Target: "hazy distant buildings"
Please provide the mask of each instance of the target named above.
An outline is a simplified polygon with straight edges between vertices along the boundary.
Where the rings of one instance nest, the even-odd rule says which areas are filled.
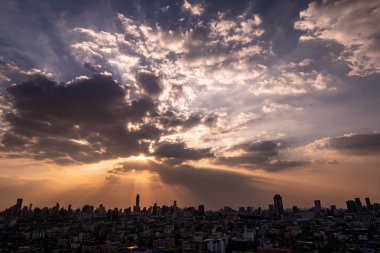
[[[283,215],[284,211],[283,205],[282,198],[279,194],[276,194],[274,197],[274,209],[276,217],[279,218]]]
[[[370,203],[369,197],[365,199],[366,206],[361,206],[357,198],[346,202],[350,210],[338,209],[333,204],[330,209],[322,209],[320,200],[314,200],[314,216],[311,208],[299,208],[293,205],[293,213],[290,209],[284,210],[282,198],[278,193],[274,197],[274,203],[268,206],[269,210],[242,206],[237,210],[227,206],[217,211],[210,210],[205,213],[205,205],[201,204],[197,208],[193,206],[182,208],[174,201],[172,206],[160,206],[156,203],[148,207],[140,207],[140,197],[138,193],[133,208],[129,207],[123,210],[118,208],[108,209],[101,203],[97,208],[87,203],[82,208],[72,209],[71,205],[66,209],[58,204],[50,207],[36,208],[23,206],[23,200],[19,199],[8,208],[0,212],[0,252],[59,252],[73,252],[80,248],[82,252],[123,252],[127,253],[154,252],[158,253],[189,252],[287,252],[380,252],[378,217],[380,213],[380,203]],[[187,239],[182,241],[176,239],[178,235]],[[358,251],[358,247],[365,247],[365,251]],[[320,234],[327,235],[320,238]],[[367,205],[373,208],[368,210]],[[18,216],[14,216],[17,210]]]

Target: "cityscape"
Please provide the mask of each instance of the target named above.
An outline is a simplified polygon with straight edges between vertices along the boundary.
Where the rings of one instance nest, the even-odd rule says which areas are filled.
[[[380,253],[380,0],[0,0],[0,253],[309,253]]]
[[[88,204],[76,209],[70,205],[66,208],[57,203],[51,207],[43,207],[23,206],[23,199],[19,198],[14,205],[0,212],[0,252],[123,252],[127,253],[158,252],[214,252],[218,253],[237,252],[380,252],[380,203],[371,203],[370,198],[365,198],[365,205],[359,197],[346,202],[347,208],[337,209],[335,205],[324,208],[320,200],[314,200],[314,208],[303,208],[295,206],[291,208],[284,208],[282,195],[276,194],[273,199],[273,203],[265,207],[240,207],[236,210],[227,206],[217,210],[209,210],[202,204],[196,207],[179,207],[175,200],[171,206],[153,204],[149,207],[140,207],[140,195],[136,194],[135,206],[124,209],[108,209],[102,204],[96,207]]]

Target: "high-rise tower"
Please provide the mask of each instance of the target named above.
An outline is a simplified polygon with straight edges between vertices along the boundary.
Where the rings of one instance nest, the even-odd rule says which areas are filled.
[[[136,203],[135,208],[136,206],[136,212],[139,212],[140,210],[140,197],[138,193],[136,196]]]
[[[359,197],[355,198],[355,200],[356,208],[358,212],[362,211],[362,207],[363,209],[362,203]]]
[[[367,209],[370,210],[372,210],[372,205],[369,197],[366,197],[365,200]]]
[[[22,198],[18,198],[15,206],[13,207],[15,207],[14,211],[14,215],[17,216],[20,214],[22,207],[23,200]]]
[[[282,216],[284,212],[282,198],[279,194],[276,194],[274,197],[274,209],[276,217],[280,218]]]
[[[315,208],[315,213],[319,214],[321,211],[321,201],[319,200],[314,200]]]

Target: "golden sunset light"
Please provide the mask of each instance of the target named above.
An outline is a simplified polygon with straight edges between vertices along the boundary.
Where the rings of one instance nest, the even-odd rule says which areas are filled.
[[[90,0],[40,1],[2,0],[0,7],[0,252],[84,252],[170,253],[211,252],[226,253],[255,252],[380,252],[380,127],[380,0],[280,0]]]

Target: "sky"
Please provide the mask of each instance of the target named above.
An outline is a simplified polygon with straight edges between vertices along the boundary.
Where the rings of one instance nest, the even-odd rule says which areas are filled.
[[[380,2],[376,0],[303,1],[254,1],[190,0],[134,1],[130,0],[68,1],[26,1],[4,0],[0,5],[0,209],[11,206],[19,196],[35,206],[72,205],[76,207],[88,204],[125,208],[134,205],[135,196],[139,192],[142,206],[171,205],[175,199],[180,207],[205,204],[207,210],[228,206],[236,208],[240,206],[267,207],[277,193],[282,195],[285,206],[311,207],[314,199],[320,199],[324,207],[333,204],[343,208],[347,199],[370,197],[373,202],[380,202],[380,29]]]

